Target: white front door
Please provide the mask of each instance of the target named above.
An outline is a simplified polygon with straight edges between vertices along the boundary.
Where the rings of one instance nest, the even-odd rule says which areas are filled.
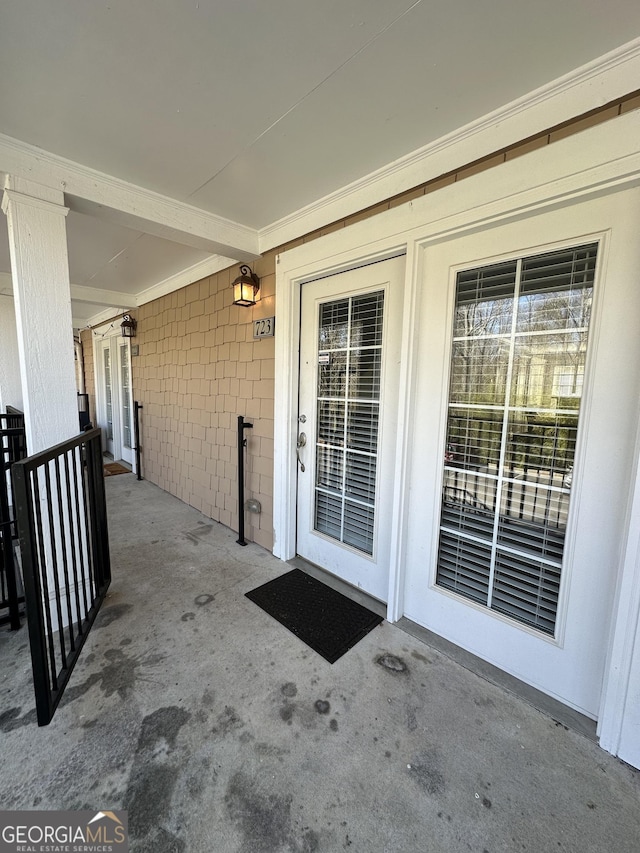
[[[98,425],[103,429],[104,450],[116,460],[122,460],[134,465],[131,374],[129,341],[118,335],[104,338],[97,346],[98,381],[97,410]]]
[[[120,441],[120,458],[132,465],[134,461],[133,442],[132,398],[131,379],[130,352],[129,341],[123,338],[117,338],[118,362],[118,382]]]
[[[398,384],[405,258],[399,257],[302,285],[299,406],[297,540],[297,554],[379,599],[387,601],[389,580],[390,522],[392,511]]]

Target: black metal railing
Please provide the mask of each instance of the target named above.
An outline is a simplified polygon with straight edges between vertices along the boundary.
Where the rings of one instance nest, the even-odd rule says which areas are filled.
[[[24,598],[21,579],[16,560],[15,549],[17,539],[11,482],[11,472],[13,464],[26,456],[25,430],[23,414],[15,409],[0,415],[0,624],[9,624],[12,631],[21,628],[21,617],[24,613]]]
[[[45,725],[51,721],[77,659],[109,586],[111,578],[100,429],[95,429],[17,463],[13,467],[14,493],[26,600],[38,724]]]

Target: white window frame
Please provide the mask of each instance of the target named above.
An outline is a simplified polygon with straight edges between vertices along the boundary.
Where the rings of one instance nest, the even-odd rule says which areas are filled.
[[[448,411],[447,407],[450,373],[450,360],[453,338],[453,319],[455,307],[456,282],[458,273],[479,265],[500,263],[539,254],[572,248],[580,244],[599,243],[593,294],[593,303],[585,368],[588,395],[591,387],[590,374],[596,359],[597,343],[599,337],[600,305],[604,297],[601,279],[608,251],[608,232],[591,230],[577,231],[574,236],[555,242],[549,241],[522,245],[517,251],[470,258],[450,268],[446,294],[448,325],[442,334],[442,405],[427,428],[435,431],[439,448],[445,446]],[[581,480],[574,480],[567,524],[554,635],[547,635],[524,623],[518,623],[507,615],[467,599],[464,605],[478,611],[486,618],[516,625],[519,630],[546,644],[560,648],[564,646],[569,592],[574,562],[575,527],[580,501]],[[585,443],[582,437],[589,429],[589,421],[592,409],[590,397],[582,401],[573,465],[580,473],[585,463]],[[437,559],[439,535],[433,537],[429,556],[429,588],[444,597],[458,599],[457,594],[437,584]],[[436,498],[433,502],[430,521],[433,531],[439,530],[444,468],[439,462],[433,480]],[[422,248],[428,253],[428,244]]]

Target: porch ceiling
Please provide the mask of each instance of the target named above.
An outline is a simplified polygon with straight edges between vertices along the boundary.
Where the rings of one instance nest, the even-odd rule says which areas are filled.
[[[111,0],[107,2],[23,0],[5,6],[0,30],[1,134],[62,158],[258,231],[421,147],[435,141],[624,44],[640,33],[640,5],[629,0],[539,0],[535,3],[510,0],[428,0],[272,0],[267,4],[242,0],[179,0],[158,5],[157,0]],[[70,269],[76,319],[85,320],[102,307],[129,307],[138,292],[209,257],[208,251],[134,227],[92,216],[88,205],[77,207],[68,218]],[[10,286],[5,217],[0,226],[0,291]],[[9,170],[0,145],[0,172]],[[99,291],[94,302],[87,288]]]

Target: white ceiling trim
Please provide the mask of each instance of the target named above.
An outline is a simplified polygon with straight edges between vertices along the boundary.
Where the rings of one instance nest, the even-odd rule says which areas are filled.
[[[216,254],[227,254],[242,260],[251,260],[258,256],[258,236],[256,230],[187,204],[63,158],[0,133],[0,171],[27,179],[64,192],[66,202],[72,210],[104,218],[124,226]]]
[[[84,285],[77,285],[71,284],[70,288],[72,300],[97,305],[130,305],[135,301],[135,297],[128,293],[118,291],[96,288]]]
[[[234,259],[215,255],[191,266],[138,293],[135,298],[137,307],[145,304],[229,267],[234,263]]]
[[[74,334],[81,332],[89,328],[87,319],[85,319],[72,316],[72,325]],[[110,312],[113,314],[113,311]]]
[[[77,323],[74,320],[74,327],[95,327],[103,324],[112,318],[116,314],[146,304],[229,267],[234,263],[234,259],[217,255],[206,259],[160,282],[133,295],[109,291],[96,291],[96,293],[110,294],[116,298],[99,302],[113,306]],[[74,298],[74,286],[72,286],[72,298]],[[83,288],[89,291],[93,288]]]
[[[640,85],[640,38],[608,54],[403,157],[269,225],[260,232],[205,211],[84,166],[0,133],[0,170],[64,192],[66,203],[75,211],[101,217],[144,232],[210,252],[212,256],[133,295],[72,285],[71,297],[87,302],[113,306],[78,325],[94,325],[109,319],[119,310],[145,304],[240,261],[249,261],[265,251],[323,227],[431,179],[451,171],[625,95]],[[11,286],[10,277],[0,276],[0,292]]]
[[[428,181],[450,172],[623,96],[638,88],[640,80],[640,37],[546,85],[387,165],[271,224],[260,231],[259,247],[261,253],[325,226]]]
[[[87,319],[82,319],[77,322],[74,319],[73,326],[81,331],[85,329],[95,329],[111,321],[112,327],[118,319],[129,310],[135,306],[131,305],[128,309],[121,304],[119,308],[113,307],[109,307]]]
[[[324,274],[342,271],[380,252],[403,250],[413,239],[423,246],[466,233],[471,229],[497,224],[526,216],[553,205],[557,207],[575,203],[618,190],[640,186],[640,154],[635,141],[640,138],[640,109],[620,116],[615,127],[612,121],[587,129],[582,140],[574,136],[563,139],[554,146],[555,154],[538,149],[528,154],[526,168],[518,158],[507,162],[499,178],[486,171],[469,180],[469,188],[463,190],[462,184],[451,184],[432,196],[416,199],[411,206],[400,206],[381,216],[358,222],[348,230],[340,229],[323,238],[323,247],[319,248],[318,241],[309,241],[282,254],[277,269],[277,277],[291,275],[303,282],[318,274],[318,257],[324,257]],[[371,248],[381,242],[385,244],[381,249]]]
[[[96,288],[70,283],[70,295],[72,300],[85,303],[106,306],[129,305],[136,304],[136,297],[128,293],[117,291]],[[1,294],[13,297],[13,290],[12,275],[9,273],[0,272],[0,292]],[[83,323],[87,321],[80,321]]]

